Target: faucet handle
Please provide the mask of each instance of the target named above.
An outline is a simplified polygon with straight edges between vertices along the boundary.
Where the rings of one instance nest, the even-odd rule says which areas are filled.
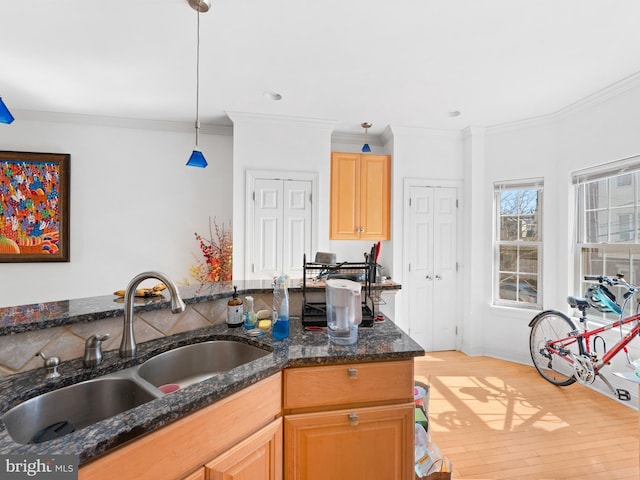
[[[108,334],[98,334],[100,333],[92,335],[86,339],[85,346],[88,348],[98,348],[101,346],[101,342],[106,341],[111,335],[107,333]]]
[[[36,355],[41,357],[44,361],[44,366],[47,371],[46,378],[49,379],[56,378],[60,376],[60,374],[57,370],[60,362],[60,358],[56,356],[47,357],[42,351],[38,351]]]
[[[98,366],[102,361],[103,356],[101,346],[102,342],[110,338],[110,334],[95,334],[86,339],[85,346],[85,350],[83,358],[83,365],[88,368]]]

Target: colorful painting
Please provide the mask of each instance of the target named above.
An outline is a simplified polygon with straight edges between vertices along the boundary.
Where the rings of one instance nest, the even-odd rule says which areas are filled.
[[[0,262],[47,262],[52,261],[69,262],[69,172],[70,154],[60,154],[0,151]]]

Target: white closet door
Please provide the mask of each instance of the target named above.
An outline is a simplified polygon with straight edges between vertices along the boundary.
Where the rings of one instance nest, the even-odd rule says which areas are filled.
[[[255,200],[254,215],[253,270],[258,277],[269,278],[280,271],[282,263],[283,225],[284,214],[283,203],[283,180],[267,179],[255,179]]]
[[[434,276],[433,253],[433,199],[434,195],[433,188],[421,187],[411,187],[410,223],[411,227],[409,260],[410,266],[410,279],[409,294],[410,298],[409,331],[410,335],[427,351],[433,351],[433,319],[432,308],[434,297],[433,280]]]
[[[311,206],[311,182],[306,181],[284,180],[283,232],[282,259],[283,257],[282,272],[293,278],[302,278],[303,270],[303,256],[306,252],[307,258],[311,258],[311,221],[312,217]]]
[[[269,279],[278,274],[285,274],[293,278],[302,278],[303,256],[306,252],[307,258],[311,258],[312,236],[312,213],[311,202],[312,182],[306,181],[256,178],[255,189],[253,232],[253,265],[251,279]]]
[[[457,282],[456,229],[456,189],[444,187],[412,186],[410,195],[411,201],[409,209],[410,232],[409,247],[410,278],[409,285],[409,334],[428,351],[456,349],[456,308],[457,304],[456,289]]]
[[[433,330],[433,351],[456,349],[456,308],[460,298],[456,289],[457,281],[456,194],[456,188],[444,188],[436,187],[434,191],[434,238],[433,243],[434,275]]]

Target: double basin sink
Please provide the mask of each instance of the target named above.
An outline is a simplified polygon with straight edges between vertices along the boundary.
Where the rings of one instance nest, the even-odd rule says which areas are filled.
[[[111,374],[78,383],[34,397],[12,408],[3,415],[2,419],[12,440],[22,444],[43,443],[96,423],[161,397],[172,391],[206,380],[218,373],[228,371],[269,354],[268,350],[233,340],[212,340],[180,347],[159,354],[136,366]]]

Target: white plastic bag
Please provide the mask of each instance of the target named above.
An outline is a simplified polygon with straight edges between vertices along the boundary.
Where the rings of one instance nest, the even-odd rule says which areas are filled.
[[[436,444],[428,441],[426,445],[416,446],[416,463],[415,470],[418,477],[422,478],[434,472],[438,472],[442,467],[442,455],[440,454],[440,450]]]

